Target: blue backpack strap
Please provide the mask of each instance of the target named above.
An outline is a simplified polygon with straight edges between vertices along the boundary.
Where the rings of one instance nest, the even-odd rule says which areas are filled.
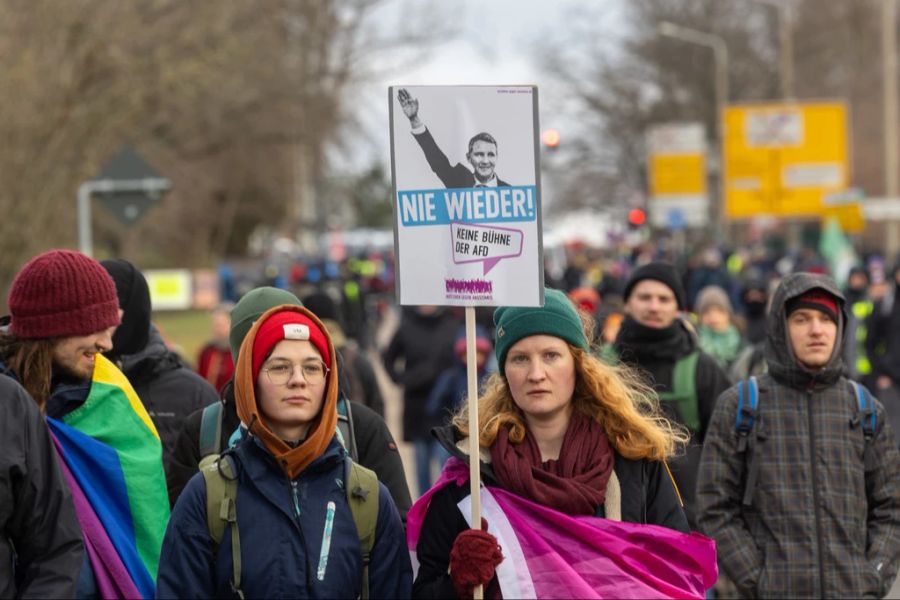
[[[755,376],[743,381],[738,382],[738,402],[735,426],[738,437],[738,452],[746,455],[750,446],[749,442],[751,433],[758,418],[758,383]],[[759,465],[756,452],[751,452],[742,502],[743,505],[751,506],[758,477]]]
[[[861,423],[865,441],[864,446],[864,466],[867,471],[871,470],[874,466],[871,448],[876,432],[877,418],[876,409],[873,400],[864,386],[857,382],[853,382],[855,392],[858,406],[858,416],[854,419],[854,423],[858,422]]]

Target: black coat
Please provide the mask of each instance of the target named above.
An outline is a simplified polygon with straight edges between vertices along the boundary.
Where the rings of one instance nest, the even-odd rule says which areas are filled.
[[[70,492],[64,480],[48,429],[34,401],[22,387],[10,377],[0,375],[0,498],[0,598],[36,597],[51,598],[74,598],[84,552],[81,532]]]
[[[413,598],[457,598],[448,570],[450,551],[458,534],[469,527],[457,504],[469,494],[469,486],[449,485],[434,493],[424,519],[416,551],[420,566],[413,588]],[[614,470],[621,489],[621,519],[626,522],[660,525],[688,533],[688,524],[674,487],[664,465],[658,461],[626,459],[616,452]],[[452,455],[468,462],[468,458],[456,445],[463,438],[455,428],[449,426],[434,429],[435,436]],[[489,464],[480,462],[481,474],[484,485],[500,487]],[[497,584],[495,579],[487,588]]]
[[[674,388],[672,379],[674,366],[678,359],[696,350],[698,342],[680,321],[676,320],[666,337],[650,339],[650,335],[658,335],[628,317],[624,322],[614,345],[622,361],[638,368],[645,377],[646,382],[659,392],[670,392]],[[711,356],[701,350],[695,372],[695,380],[700,426],[699,431],[692,431],[692,439],[684,454],[671,461],[671,467],[685,504],[685,511],[692,526],[696,528],[695,510],[696,484],[704,437],[719,395],[731,386],[728,377]],[[662,402],[661,407],[664,413],[673,420],[683,424],[684,420],[676,403]],[[641,337],[646,331],[648,338]]]
[[[121,369],[133,387],[152,420],[159,434],[163,449],[163,461],[167,463],[185,420],[191,413],[218,400],[218,393],[212,385],[182,363],[177,355],[168,349],[156,329],[151,326],[149,341],[145,347],[137,353],[119,357]]]
[[[394,382],[403,387],[404,408],[403,417],[403,436],[405,441],[429,440],[431,428],[441,425],[440,418],[427,416],[426,404],[431,391],[440,374],[455,364],[453,347],[460,325],[459,321],[448,311],[441,309],[432,314],[426,315],[411,309],[405,309],[399,326],[383,355],[383,364],[388,374]],[[401,359],[405,362],[403,368],[398,370],[398,363]]]

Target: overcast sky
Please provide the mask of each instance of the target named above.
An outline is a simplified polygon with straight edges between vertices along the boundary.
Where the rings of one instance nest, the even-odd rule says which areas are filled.
[[[536,64],[536,40],[548,35],[558,40],[570,30],[572,13],[585,5],[583,1],[571,0],[459,0],[441,9],[459,22],[459,36],[433,48],[423,62],[416,68],[394,73],[365,90],[367,114],[363,117],[372,140],[363,154],[369,158],[357,157],[364,163],[379,158],[389,165],[389,148],[387,90],[389,85],[427,85],[472,84],[492,85],[538,84],[542,109],[542,128],[555,125],[548,122],[545,109],[550,98],[543,86],[546,79]],[[608,7],[608,11],[597,24],[597,35],[605,35],[611,21],[615,23],[618,0],[593,0],[592,9]],[[388,10],[383,16],[388,23],[397,17]]]

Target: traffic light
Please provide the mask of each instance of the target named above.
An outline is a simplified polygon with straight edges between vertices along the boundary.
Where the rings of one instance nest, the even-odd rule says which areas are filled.
[[[544,130],[541,137],[543,145],[550,150],[554,150],[559,146],[561,139],[558,129],[550,128]]]
[[[630,227],[634,229],[639,228],[645,224],[646,220],[646,211],[641,208],[631,208],[628,213],[628,222]]]

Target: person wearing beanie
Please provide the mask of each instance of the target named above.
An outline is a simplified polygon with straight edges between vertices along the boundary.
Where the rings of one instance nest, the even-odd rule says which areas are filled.
[[[738,432],[739,413],[750,397],[752,382],[743,382],[720,395],[707,431],[698,483],[698,516],[702,531],[716,539],[723,569],[743,597],[884,597],[895,579],[900,558],[900,454],[883,406],[864,388],[845,378],[841,344],[847,321],[845,299],[833,280],[821,274],[797,273],[786,276],[773,294],[765,353],[769,371],[755,380],[756,398],[755,418],[745,436]]]
[[[194,475],[176,504],[165,537],[158,581],[158,598],[199,598],[224,597],[239,589],[246,597],[353,598],[361,596],[364,568],[360,537],[345,488],[352,483],[347,479],[346,452],[336,432],[339,366],[331,338],[321,321],[306,308],[287,303],[266,311],[256,320],[240,346],[234,383],[237,411],[245,427],[240,441],[227,454],[236,474],[236,514],[231,525],[239,531],[241,547],[253,550],[241,554],[239,568],[228,551],[210,552],[207,515],[207,489],[203,474]],[[375,598],[409,598],[412,572],[400,516],[386,487],[379,482],[377,516],[367,578],[369,595]]]
[[[688,520],[692,528],[696,528],[694,505],[696,478],[705,431],[717,397],[730,385],[730,381],[715,359],[701,349],[695,335],[687,326],[680,313],[686,309],[686,300],[680,277],[672,265],[657,262],[644,265],[634,271],[626,284],[624,299],[625,317],[612,347],[607,347],[604,357],[611,363],[622,362],[636,368],[644,374],[644,382],[658,392],[664,413],[671,419],[688,428],[691,435],[690,443],[671,464],[672,470],[684,503]]]
[[[151,322],[152,307],[149,287],[144,276],[134,265],[123,259],[108,259],[100,262],[115,282],[120,310],[122,310],[121,323],[113,335],[113,348],[103,354],[119,367],[128,379],[154,423],[163,446],[163,462],[167,470],[179,434],[185,420],[192,412],[218,401],[218,393],[210,384],[182,362],[181,358],[167,347],[156,327]]]
[[[708,286],[699,292],[694,308],[699,321],[698,334],[700,348],[716,360],[720,367],[727,372],[746,345],[740,332],[733,321],[734,316],[731,303],[725,290],[717,286]]]
[[[342,393],[337,402],[342,422],[351,424],[345,433],[346,440],[356,451],[355,461],[375,472],[379,480],[387,486],[404,523],[409,508],[412,503],[404,469],[394,438],[383,418],[365,405],[353,404],[351,408],[344,399]],[[167,468],[170,504],[174,505],[187,482],[198,472],[200,461],[204,458],[201,447],[201,429],[204,422],[204,410],[197,410],[188,416],[178,438]],[[229,338],[232,351],[236,358],[248,332],[261,315],[273,307],[285,304],[302,307],[300,300],[290,292],[273,287],[259,287],[245,294],[232,308]],[[220,408],[213,429],[221,432],[215,453],[228,448],[240,435],[241,420],[238,414],[233,385],[230,381],[222,391]],[[339,389],[349,389],[343,372],[339,369]],[[339,365],[344,362],[338,351],[337,358]]]
[[[77,251],[56,249],[34,256],[17,273],[9,290],[7,328],[0,336],[0,370],[19,381],[48,420],[75,504],[86,547],[93,551],[84,555],[75,596],[115,595],[152,597],[164,527],[169,516],[159,435],[126,376],[102,354],[112,350],[116,328],[121,324],[116,284],[99,262]],[[124,560],[127,568],[114,568]],[[110,537],[117,540],[115,547],[109,543]],[[124,539],[119,532],[131,532]]]
[[[645,532],[648,553],[665,552],[666,544],[698,544],[710,550],[713,542],[700,536],[691,537],[675,486],[664,463],[687,436],[661,415],[652,390],[641,385],[630,368],[608,365],[593,354],[593,325],[560,290],[544,289],[544,307],[499,307],[495,312],[495,351],[500,371],[490,376],[478,398],[481,482],[484,505],[488,496],[499,510],[484,511],[486,521],[480,530],[470,529],[462,508],[469,493],[468,474],[468,403],[459,408],[451,423],[433,432],[450,455],[439,483],[410,510],[409,529],[419,537],[410,541],[420,566],[413,588],[414,598],[471,598],[474,585],[484,585],[484,597],[611,597],[655,595],[648,575],[626,568],[614,575],[578,566],[614,562],[603,556],[607,545],[596,538],[607,520],[622,521],[619,533]],[[666,595],[702,595],[714,579],[715,557],[711,550],[697,572],[696,590],[667,588]],[[514,541],[523,537],[541,548],[540,578],[532,578],[530,558]],[[515,582],[530,581],[534,589],[517,588]],[[633,524],[663,525],[650,530]],[[577,547],[577,561],[567,552]]]
[[[380,416],[384,418],[384,402],[381,390],[376,377],[374,368],[366,353],[361,350],[357,341],[348,337],[345,333],[337,304],[327,293],[321,291],[309,295],[303,298],[303,305],[319,317],[327,328],[344,363],[343,373],[348,383],[346,387],[347,396],[351,401],[366,405]]]

